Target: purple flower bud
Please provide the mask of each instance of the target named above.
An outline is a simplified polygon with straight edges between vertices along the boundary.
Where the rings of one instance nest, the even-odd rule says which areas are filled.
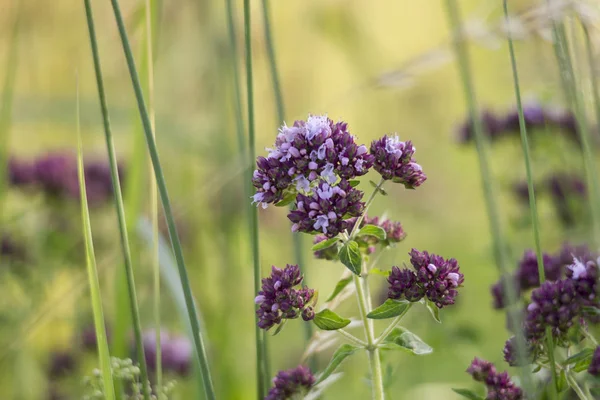
[[[523,395],[522,390],[517,386],[511,382],[510,378],[506,372],[498,373],[494,365],[487,361],[477,358],[475,358],[467,370],[468,373],[473,376],[474,380],[485,384],[488,392],[485,400],[523,400]]]
[[[514,336],[506,341],[504,349],[503,348],[504,360],[511,366],[523,366],[532,363],[534,359],[534,344],[527,342],[526,344],[524,361],[527,364],[520,364],[520,360],[517,356],[517,346],[516,337]]]
[[[76,365],[76,360],[72,354],[68,352],[63,351],[59,351],[51,354],[49,367],[48,368],[48,374],[51,379],[57,379],[66,375],[70,373],[75,369]]]
[[[258,326],[262,329],[268,330],[273,326],[282,322],[283,319],[292,319],[296,318],[301,314],[303,319],[307,321],[314,318],[314,312],[309,304],[314,296],[314,290],[304,287],[297,289],[294,288],[302,283],[303,278],[297,265],[288,265],[283,270],[273,266],[271,276],[262,279],[262,289],[256,298],[260,300],[259,306],[256,312],[258,319]]]
[[[314,384],[316,380],[310,370],[304,366],[298,366],[296,368],[284,371],[280,371],[273,380],[273,386],[269,391],[264,400],[282,400],[291,399],[298,395],[300,399],[307,393]]]
[[[418,187],[426,180],[426,175],[423,173],[420,165],[416,163],[413,157],[415,149],[410,141],[402,142],[397,135],[391,136],[387,136],[372,142],[370,151],[374,158],[374,167],[381,175],[383,179],[390,180],[396,183],[400,183],[411,189]]]

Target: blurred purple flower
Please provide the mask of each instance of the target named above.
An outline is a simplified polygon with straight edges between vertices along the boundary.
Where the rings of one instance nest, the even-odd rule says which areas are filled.
[[[492,112],[489,110],[483,110],[480,117],[483,127],[483,133],[489,137],[487,138],[494,139],[500,137],[504,130],[503,121]],[[464,144],[468,143],[473,140],[474,140],[475,136],[473,125],[469,117],[458,129],[458,141]]]
[[[162,328],[160,334],[162,369],[166,372],[182,376],[186,376],[190,373],[193,351],[192,345],[187,337],[172,334]],[[155,372],[156,368],[157,355],[156,350],[157,346],[155,329],[149,329],[143,333],[143,344],[147,366],[150,371]],[[133,344],[132,351],[134,351],[135,344]]]
[[[488,392],[485,400],[523,400],[523,393],[521,389],[513,383],[511,381],[507,372],[498,373],[494,365],[491,363],[476,357],[471,364],[467,371],[472,376],[475,381],[483,383],[486,385]]]
[[[264,400],[283,400],[297,398],[294,396],[299,396],[300,399],[308,392],[316,380],[309,368],[302,366],[295,367],[296,368],[284,371],[280,371],[273,380],[273,386],[269,391]]]
[[[76,360],[74,356],[70,353],[65,351],[56,351],[51,354],[50,358],[50,362],[48,368],[48,375],[51,380],[55,380],[67,375],[75,370],[76,366]]]
[[[13,186],[19,187],[32,185],[35,181],[35,174],[34,167],[31,163],[17,159],[18,158],[10,157],[8,164],[8,179],[9,183]]]
[[[592,359],[588,368],[588,373],[596,377],[600,377],[600,346],[598,346],[594,351],[592,358]]]

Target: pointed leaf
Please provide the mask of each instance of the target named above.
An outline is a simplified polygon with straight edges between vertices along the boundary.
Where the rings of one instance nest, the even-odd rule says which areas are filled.
[[[360,184],[360,180],[350,180],[348,181],[351,187],[355,187],[359,185]]]
[[[436,322],[440,323],[442,322],[439,315],[440,310],[434,303],[429,300],[425,300],[424,304],[430,313],[433,318]]]
[[[558,392],[558,393],[562,393],[563,392],[569,388],[569,385],[566,377],[565,370],[561,370],[556,384]]]
[[[453,391],[461,396],[471,400],[484,400],[484,397],[478,395],[474,392],[472,390],[466,389],[462,389],[452,388]]]
[[[341,317],[334,312],[328,309],[325,309],[320,312],[316,314],[313,321],[320,329],[325,330],[335,330],[340,329],[348,325],[351,321],[348,319]]]
[[[297,193],[293,191],[286,194],[283,199],[275,204],[276,207],[281,207],[286,206],[290,204],[295,201],[297,194]]]
[[[330,376],[345,359],[355,353],[358,349],[360,348],[349,344],[343,344],[334,353],[330,362],[323,372],[319,375],[318,379],[315,384],[318,384],[323,381]]]
[[[416,355],[424,355],[429,354],[434,350],[415,334],[402,328],[396,328],[385,338],[385,343],[391,346],[387,346],[388,349],[399,348]]]
[[[405,314],[411,306],[411,303],[405,300],[399,300],[387,299],[384,303],[370,312],[367,317],[371,319],[384,319],[393,318]]]
[[[278,334],[282,331],[286,324],[288,320],[289,319],[283,319],[283,320],[271,334],[271,336],[274,336]]]
[[[587,370],[591,362],[592,356],[593,358],[594,349],[586,348],[580,352],[571,356],[565,360],[562,364],[564,366],[574,364],[572,368],[574,371],[579,372]]]
[[[382,187],[378,188],[378,192],[382,195],[386,196],[387,194],[387,193]],[[370,179],[370,184],[375,188],[377,188],[378,184],[371,180]]]
[[[374,225],[364,225],[359,231],[357,235],[358,237],[363,236],[373,236],[381,240],[385,240],[386,238],[386,231],[382,228],[378,226]]]
[[[352,281],[352,277],[350,276],[351,277],[341,279],[336,285],[333,292],[332,293],[326,300],[326,302],[330,302]]]
[[[318,251],[326,249],[336,244],[340,239],[336,237],[329,239],[319,242],[312,246],[311,250],[314,251]]]
[[[362,266],[362,259],[358,244],[354,241],[349,241],[343,245],[338,254],[340,261],[352,272],[357,275],[360,275]]]

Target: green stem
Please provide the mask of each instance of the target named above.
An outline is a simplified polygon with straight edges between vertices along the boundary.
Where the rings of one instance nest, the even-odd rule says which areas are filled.
[[[581,25],[584,33],[586,50],[589,66],[591,80],[592,86],[593,100],[596,119],[597,124],[600,124],[600,98],[598,81],[596,67],[596,61],[588,29],[584,22],[581,20]]]
[[[580,400],[593,400],[590,398],[588,398],[582,389],[577,382],[573,375],[569,372],[567,372],[566,375],[567,382],[568,382],[570,387],[574,390]]]
[[[482,121],[478,113],[477,103],[473,83],[468,51],[462,37],[462,23],[456,0],[446,0],[447,15],[453,35],[454,50],[456,54],[460,76],[472,126],[474,127],[475,139],[481,177],[481,181],[493,244],[495,263],[500,275],[503,289],[509,304],[515,304],[517,297],[515,290],[510,279],[505,252],[507,248],[503,236],[499,217],[499,213],[494,194],[491,171],[489,165],[487,150],[487,140],[485,136]],[[534,390],[530,373],[524,369],[519,369],[521,379],[526,393],[532,394]],[[515,313],[509,313],[509,317],[513,326],[520,326],[520,316]],[[517,349],[524,349],[525,341],[521,332],[517,332]],[[520,355],[525,353],[519,350]]]
[[[150,156],[154,168],[154,172],[166,220],[174,254],[176,259],[186,305],[194,339],[194,344],[200,367],[206,395],[209,400],[215,400],[215,395],[209,365],[196,311],[189,279],[177,230],[174,219],[162,168],[159,160],[157,147],[153,136],[151,123],[146,107],[139,79],[128,38],[118,0],[111,0],[112,5],[133,86]]]
[[[356,288],[357,300],[361,318],[364,326],[365,334],[367,341],[367,345],[366,349],[368,354],[370,368],[372,379],[372,396],[373,400],[383,400],[385,396],[383,385],[383,379],[381,362],[380,358],[379,349],[375,344],[373,321],[366,317],[370,311],[368,306],[364,283],[364,282],[361,278],[354,274],[353,275],[353,280]]]
[[[539,217],[536,202],[529,144],[528,141],[527,131],[522,104],[517,64],[511,32],[509,31],[507,36],[515,93],[519,121],[521,142],[525,165],[528,188],[529,202],[534,240],[536,251],[540,284],[545,283],[545,273],[542,249],[541,249]],[[554,354],[554,346],[552,336],[550,330],[547,339],[549,353]],[[504,17],[508,23],[509,17],[507,0],[503,0]],[[558,381],[554,363],[552,363],[552,378],[556,385]],[[526,357],[525,352],[521,350],[518,355],[523,359]],[[519,347],[521,349],[526,349],[524,340]],[[525,365],[522,361],[520,364]],[[557,390],[556,394],[558,394],[558,386]]]
[[[91,47],[101,112],[102,116],[110,167],[113,190],[119,228],[121,246],[124,259],[129,301],[129,305],[134,327],[134,331],[139,365],[143,388],[144,399],[149,400],[151,396],[151,389],[149,385],[147,368],[142,336],[142,332],[135,286],[135,281],[127,232],[127,228],[120,184],[119,179],[118,170],[107,105],[100,62],[92,10],[90,0],[84,0]]]
[[[351,334],[345,330],[343,329],[339,329],[335,331],[337,332],[355,344],[361,347],[367,347],[367,343]]]
[[[403,312],[403,313],[396,317],[391,323],[381,334],[375,341],[375,346],[379,346],[384,339],[389,335],[402,319],[410,309],[413,303],[409,303],[409,305]]]
[[[233,9],[232,0],[226,0],[226,10],[228,31],[230,43],[230,48],[232,64],[232,73],[234,89],[234,108],[236,120],[236,135],[239,149],[242,154],[245,154],[246,144],[244,136],[244,125],[241,98],[240,80],[238,60],[237,41],[236,42],[237,32]],[[250,193],[246,195],[249,197]]]
[[[253,84],[251,34],[251,13],[249,0],[244,0],[244,25],[245,37],[247,101],[248,115],[249,149],[248,153],[249,157],[248,162],[251,163],[255,158],[255,136],[254,115]],[[266,347],[263,343],[266,339],[264,332],[255,324],[255,334],[257,357],[256,361],[258,398],[264,398],[266,394],[266,390],[270,374],[266,370],[266,356],[265,351]],[[258,214],[257,207],[251,205],[249,200],[247,200],[249,205],[250,227],[250,235],[252,247],[254,275],[254,293],[260,292],[261,280],[261,275],[259,249]],[[249,164],[247,167],[247,180],[246,185],[250,186],[252,178],[252,169]]]
[[[598,342],[594,336],[594,335],[590,333],[586,327],[581,327],[581,331],[583,335],[591,341],[594,345],[594,346],[598,346]]]
[[[382,178],[376,186],[365,204],[364,210],[362,214],[358,218],[349,236],[352,239],[358,230],[360,225],[364,219],[366,215],[368,210],[377,194],[381,191],[380,190],[385,182],[385,179]]]

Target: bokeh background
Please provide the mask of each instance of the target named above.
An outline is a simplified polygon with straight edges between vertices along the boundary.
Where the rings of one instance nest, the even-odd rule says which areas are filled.
[[[442,311],[443,324],[436,324],[423,307],[415,307],[402,323],[434,348],[433,354],[421,357],[392,353],[385,360],[395,367],[389,394],[392,399],[454,399],[451,387],[472,387],[471,378],[464,372],[474,355],[502,363],[502,347],[508,335],[503,314],[493,310],[489,287],[497,280],[475,148],[459,144],[457,128],[466,118],[466,108],[450,45],[451,38],[442,1],[321,0],[317,1],[271,1],[271,20],[288,124],[313,112],[346,121],[360,144],[396,131],[402,139],[411,139],[429,180],[416,191],[388,186],[389,196],[379,198],[370,211],[402,222],[408,238],[382,258],[381,269],[403,264],[412,246],[458,259],[466,279],[456,305]],[[236,139],[232,71],[224,1],[182,0],[162,2],[155,54],[156,133],[159,150],[181,234],[194,292],[202,315],[217,393],[224,399],[255,398],[253,285],[244,190],[244,162]],[[96,356],[81,349],[81,331],[92,322],[78,200],[66,197],[50,197],[37,190],[8,186],[2,196],[2,232],[23,250],[22,258],[2,256],[0,274],[0,399],[47,399],[53,392],[69,399],[81,398],[82,380],[97,364]],[[51,153],[75,154],[77,89],[79,85],[85,160],[107,160],[83,5],[75,0],[47,1],[22,0],[10,127],[2,155],[30,162]],[[149,215],[147,159],[136,104],[109,1],[93,1],[111,118],[118,154],[124,168],[124,187],[130,227]],[[507,47],[501,28],[501,1],[461,1],[479,104],[502,113],[515,105]],[[533,242],[524,211],[510,189],[525,174],[517,136],[493,147],[492,164],[512,266]],[[516,43],[524,96],[549,105],[562,104],[551,45],[541,29]],[[123,272],[114,207],[109,200],[92,208],[92,223],[107,323],[117,316],[116,287]],[[257,143],[259,154],[273,143],[279,125],[268,66],[260,1],[252,1]],[[265,276],[271,265],[293,264],[292,237],[284,209],[271,207],[259,211],[261,260]],[[147,241],[135,233],[131,239],[143,328],[153,328],[151,256]],[[302,321],[291,321],[280,335],[269,339],[273,370],[296,367],[304,348]],[[366,357],[359,354],[343,365],[344,376],[327,391],[326,398],[369,398]],[[303,238],[308,283],[326,297],[334,287],[344,267],[312,258],[310,237]],[[550,203],[540,199],[543,247],[553,252],[563,240],[585,241],[585,229],[563,230]],[[535,159],[536,174],[562,165],[561,154],[572,161],[569,168],[579,169],[578,150],[546,137]],[[17,0],[0,1],[0,78],[10,69],[10,53]],[[136,54],[141,54],[144,41],[143,0],[122,0],[121,4]],[[162,301],[163,324],[170,332],[186,334],[172,291],[165,283]],[[73,368],[61,379],[48,377],[56,353],[76,355]],[[177,378],[176,399],[200,398],[194,374]],[[238,31],[238,65],[243,66],[242,1],[234,2]],[[527,11],[534,2],[511,1],[514,13]],[[352,299],[339,312],[348,316],[356,309]],[[331,350],[318,356],[319,366],[326,366]],[[373,285],[384,290],[385,279]]]

